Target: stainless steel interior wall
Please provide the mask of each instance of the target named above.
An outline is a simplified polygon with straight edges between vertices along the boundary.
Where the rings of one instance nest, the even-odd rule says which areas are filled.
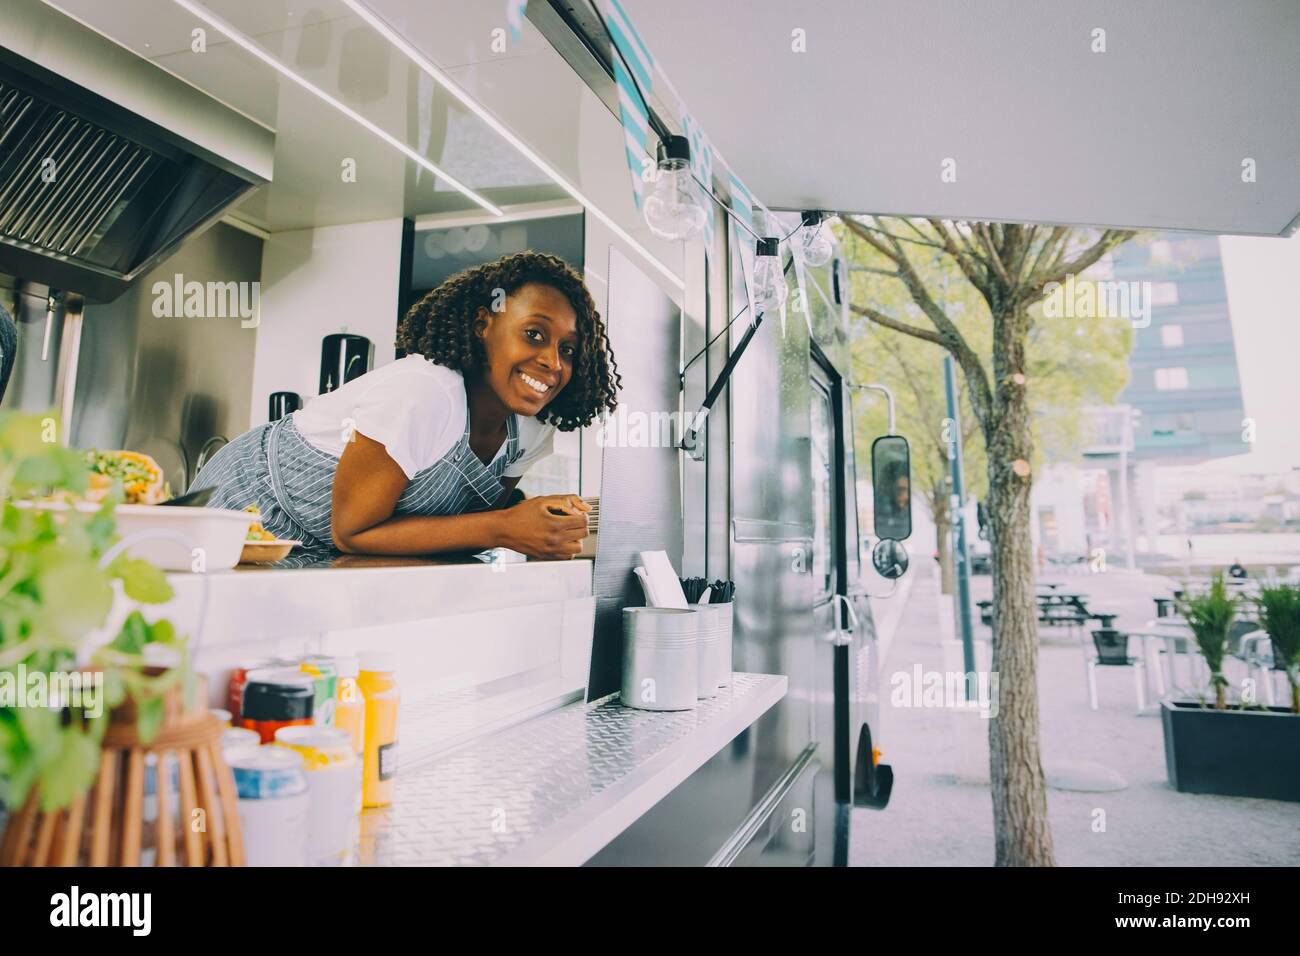
[[[249,418],[256,327],[246,327],[240,317],[185,317],[183,308],[172,302],[172,316],[155,314],[155,282],[174,284],[178,274],[187,282],[249,283],[246,293],[260,292],[262,240],[222,223],[189,240],[180,251],[110,304],[87,304],[84,320],[70,441],[75,447],[128,448],[153,454],[166,472],[174,493],[181,493],[187,478],[192,478],[201,448],[214,436],[232,438],[246,429]]]
[[[735,670],[788,675],[788,695],[589,861],[591,866],[745,864],[830,862],[829,852],[814,859],[815,826],[835,810],[813,791],[822,741],[815,736],[812,702],[819,684],[815,671],[811,574],[795,561],[796,548],[810,555],[812,531],[809,426],[809,339],[801,316],[782,325],[780,316],[768,316],[733,373],[732,381],[710,417],[707,476],[709,574],[733,578],[737,587],[733,664]],[[737,251],[711,262],[708,335],[717,335],[746,302]],[[746,311],[710,351],[708,377],[712,382],[752,320]]]
[[[617,691],[621,684],[622,642],[621,607],[646,604],[632,571],[640,550],[665,550],[675,569],[682,567],[683,533],[679,454],[675,446],[626,447],[618,441],[605,445],[602,456],[599,544],[593,575],[596,610],[588,691],[589,701]],[[681,309],[634,263],[613,247],[609,248],[607,330],[622,380],[618,412],[631,416],[676,411],[679,401],[678,370],[681,328]]]

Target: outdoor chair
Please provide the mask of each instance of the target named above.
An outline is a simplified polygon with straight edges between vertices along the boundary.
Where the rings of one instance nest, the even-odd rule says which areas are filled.
[[[1265,705],[1272,707],[1277,705],[1277,696],[1275,686],[1275,675],[1286,673],[1281,664],[1274,659],[1271,640],[1266,631],[1255,630],[1241,637],[1240,648],[1232,653],[1245,663],[1249,673],[1256,679],[1256,685],[1262,688]]]
[[[1095,670],[1099,667],[1133,667],[1138,715],[1147,714],[1145,663],[1141,656],[1129,656],[1128,651],[1128,635],[1112,628],[1102,628],[1091,632],[1093,642],[1083,641],[1086,664],[1086,674],[1090,708],[1095,711],[1099,706]]]

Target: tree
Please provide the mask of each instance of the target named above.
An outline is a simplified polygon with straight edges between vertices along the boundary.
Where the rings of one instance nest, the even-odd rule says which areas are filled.
[[[959,368],[985,450],[993,590],[993,670],[999,674],[999,712],[989,723],[990,764],[997,865],[1054,865],[1040,748],[1037,688],[1037,608],[1035,599],[1030,497],[1035,456],[1031,392],[1051,370],[1042,364],[1068,365],[1075,357],[1069,353],[1044,358],[1034,330],[1042,301],[1071,276],[1079,276],[1136,234],[1132,231],[920,219],[844,216],[844,226],[865,251],[861,267],[900,285],[928,325],[865,302],[853,302],[853,311],[885,329],[940,346],[952,355]],[[955,315],[926,283],[918,264],[946,258],[983,301],[989,319],[986,330],[970,316]],[[1073,319],[1084,331],[1095,319]],[[1077,430],[1073,423],[1057,423],[1062,430]]]

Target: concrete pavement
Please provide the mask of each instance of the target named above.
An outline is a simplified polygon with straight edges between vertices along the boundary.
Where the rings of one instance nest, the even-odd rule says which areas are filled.
[[[1044,763],[1048,770],[1106,770],[1124,781],[1125,788],[1108,792],[1048,791],[1049,812],[1058,864],[1080,866],[1173,866],[1300,865],[1300,803],[1176,793],[1167,783],[1160,717],[1135,715],[1134,674],[1127,667],[1098,669],[1099,710],[1088,706],[1083,653],[1079,641],[1063,628],[1047,629],[1040,639],[1039,695]],[[909,684],[918,663],[924,672],[963,671],[960,644],[953,638],[951,599],[940,594],[936,570],[920,565],[904,606],[881,672],[881,747],[896,776],[891,803],[884,811],[854,810],[851,865],[991,865],[994,859],[991,799],[987,779],[987,721],[968,709],[891,705],[891,691]],[[1119,613],[1118,628],[1133,629],[1155,616],[1151,596],[1168,593],[1168,581],[1152,576],[1114,571],[1044,580],[1061,580],[1065,589],[1087,594],[1090,609]],[[980,667],[987,667],[989,629],[976,625]],[[973,578],[974,600],[990,595],[989,577]]]

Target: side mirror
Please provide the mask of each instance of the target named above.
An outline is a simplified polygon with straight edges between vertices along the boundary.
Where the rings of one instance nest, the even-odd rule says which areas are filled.
[[[888,539],[882,539],[875,546],[872,553],[873,566],[881,577],[892,580],[899,578],[907,571],[909,564],[909,557],[903,545],[899,541]]]
[[[874,530],[877,538],[898,541],[906,540],[912,533],[911,502],[910,451],[907,439],[896,435],[887,435],[876,439],[872,446],[872,478],[874,505]]]

